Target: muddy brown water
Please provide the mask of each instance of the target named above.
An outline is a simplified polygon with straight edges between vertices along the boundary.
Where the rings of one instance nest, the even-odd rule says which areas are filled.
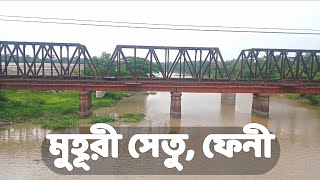
[[[236,105],[234,106],[221,103],[221,94],[207,94],[183,93],[182,98],[182,119],[176,119],[170,118],[169,112],[170,98],[170,93],[158,93],[154,95],[147,96],[139,95],[126,98],[117,103],[115,107],[105,107],[94,110],[94,114],[101,115],[109,115],[107,114],[119,115],[130,112],[133,113],[146,113],[145,121],[135,124],[131,124],[115,123],[116,126],[136,126],[193,127],[243,127],[246,123],[255,122],[262,124],[275,134],[279,140],[281,149],[280,159],[276,166],[270,171],[265,174],[259,175],[227,176],[143,176],[83,176],[63,176],[50,171],[41,160],[41,153],[40,149],[42,141],[50,131],[39,127],[29,123],[16,124],[0,130],[0,179],[101,179],[121,179],[125,180],[130,179],[171,179],[184,180],[199,179],[203,180],[208,179],[298,179],[320,179],[320,107],[313,106],[303,103],[287,99],[284,95],[272,95],[270,99],[270,120],[261,119],[251,114],[252,94],[237,94]],[[81,126],[89,126],[89,120],[81,120]]]

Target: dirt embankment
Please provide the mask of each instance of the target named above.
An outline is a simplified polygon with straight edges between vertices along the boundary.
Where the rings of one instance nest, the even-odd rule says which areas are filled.
[[[6,126],[18,123],[22,123],[32,120],[28,118],[20,118],[18,119],[17,119],[13,122],[6,120],[0,119],[0,127]]]
[[[1,127],[13,124],[12,122],[0,121],[0,127]]]

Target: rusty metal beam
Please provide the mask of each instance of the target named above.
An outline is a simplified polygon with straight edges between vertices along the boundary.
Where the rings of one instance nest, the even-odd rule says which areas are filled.
[[[0,79],[0,89],[9,89],[18,90],[22,89],[35,90],[66,90],[89,91],[156,91],[179,92],[217,93],[290,93],[313,94],[320,94],[320,87],[319,83],[301,82],[294,81],[282,82],[268,82],[254,81],[250,82],[246,81],[217,81],[199,82],[195,80],[184,81],[174,80],[167,81],[165,80],[141,80],[137,81],[122,79],[124,80],[103,80],[87,79],[81,80],[73,78],[74,79],[63,79],[65,80],[57,79],[54,80],[50,79],[46,80],[41,78],[24,80],[17,78],[13,78],[9,79]]]

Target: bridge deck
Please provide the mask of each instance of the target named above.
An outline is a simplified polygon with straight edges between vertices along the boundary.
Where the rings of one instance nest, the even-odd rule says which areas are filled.
[[[19,90],[23,89],[34,90],[66,90],[89,91],[156,91],[179,92],[215,93],[290,93],[313,94],[319,94],[320,90],[320,82],[288,81],[252,81],[229,80],[211,81],[198,81],[191,79],[173,79],[169,80],[157,79],[150,80],[140,79],[96,79],[92,78],[80,79],[71,79],[73,78],[66,79],[52,78],[48,79],[42,78],[33,78],[23,79],[22,78],[10,78],[0,78],[0,89],[6,89]]]

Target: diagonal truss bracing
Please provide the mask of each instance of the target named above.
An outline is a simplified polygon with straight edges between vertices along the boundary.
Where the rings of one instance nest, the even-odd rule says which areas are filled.
[[[99,74],[96,67],[98,65],[92,59],[86,46],[76,43],[23,42],[7,41],[0,41],[0,78],[4,77],[33,78],[81,78],[88,79],[93,78],[102,80],[105,79],[122,79],[173,80],[184,81],[182,80],[199,81],[231,81],[235,80],[258,81],[272,81],[277,80],[284,81],[291,80],[320,82],[320,50],[290,49],[266,49],[260,48],[246,49],[241,51],[237,59],[225,62],[218,47],[189,47],[155,46],[117,45],[110,57],[106,60],[103,74]]]
[[[22,78],[35,77],[56,77],[60,78],[69,77],[81,77],[85,76],[86,65],[93,73],[94,77],[99,77],[99,75],[88,51],[84,45],[72,43],[56,43],[34,42],[18,42],[0,41],[0,76],[21,76]]]
[[[209,79],[213,79],[217,80],[222,79],[230,79],[226,66],[219,49],[215,48],[187,47],[154,46],[142,46],[122,45],[118,45],[111,56],[105,71],[104,77],[126,77],[126,76],[135,78],[156,79],[193,79],[198,80]],[[121,68],[124,68],[129,74],[122,73]]]
[[[249,80],[308,80],[313,81],[320,77],[320,65],[319,60],[320,54],[320,50],[287,49],[261,49],[253,48],[255,49],[242,50],[239,56],[236,60],[232,69],[230,70],[229,75],[232,79],[237,80],[242,80],[240,79]]]

